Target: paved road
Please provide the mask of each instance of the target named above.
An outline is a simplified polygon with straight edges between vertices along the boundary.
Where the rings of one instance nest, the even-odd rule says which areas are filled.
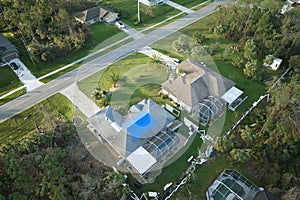
[[[149,45],[169,35],[207,15],[213,12],[218,3],[213,3],[197,11],[175,21],[148,34],[143,38],[138,39],[128,43],[127,44],[108,53],[92,61],[81,66],[81,67],[69,72],[58,78],[40,87],[25,94],[24,95],[5,104],[0,107],[0,123],[13,116],[58,92],[67,87],[78,80],[81,80],[117,61],[136,51],[141,48]]]

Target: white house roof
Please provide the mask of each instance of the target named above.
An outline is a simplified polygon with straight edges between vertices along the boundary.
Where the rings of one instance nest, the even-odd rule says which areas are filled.
[[[271,63],[271,67],[273,70],[277,70],[282,62],[282,59],[278,58],[274,58],[273,61],[272,65]]]
[[[157,161],[152,155],[141,146],[140,147],[130,154],[126,159],[138,172],[141,176],[142,175],[156,163]]]
[[[243,94],[243,93],[244,92],[239,89],[233,86],[233,87],[228,90],[221,98],[225,100],[229,105],[232,103]]]

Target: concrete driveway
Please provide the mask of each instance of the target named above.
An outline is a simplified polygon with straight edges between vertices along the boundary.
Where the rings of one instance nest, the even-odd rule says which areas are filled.
[[[37,79],[24,64],[17,58],[10,61],[9,64],[14,62],[19,68],[15,70],[13,69],[12,69],[17,76],[18,76],[19,80],[23,83],[26,88],[26,90],[27,92],[33,90],[38,87],[44,84],[38,80]]]

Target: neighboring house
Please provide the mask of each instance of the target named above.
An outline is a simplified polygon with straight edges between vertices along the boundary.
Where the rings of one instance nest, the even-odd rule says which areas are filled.
[[[101,22],[112,23],[118,19],[118,13],[112,12],[100,7],[95,7],[78,13],[74,15],[75,19],[80,22],[88,25],[92,24],[96,22]]]
[[[173,80],[168,80],[162,84],[162,92],[170,97],[174,102],[178,103],[181,108],[198,117],[200,116],[200,120],[204,123],[208,123],[213,118],[217,115],[223,112],[224,108],[224,103],[221,99],[222,95],[223,95],[232,88],[234,87],[235,83],[201,64],[194,64],[187,61],[182,61],[177,67],[177,71],[181,71],[181,73],[178,77]]]
[[[216,179],[208,189],[206,193],[207,199],[208,200],[222,200],[220,199],[229,200],[267,200],[271,199],[269,196],[270,194],[266,192],[263,188],[259,187],[254,184],[241,174],[238,171],[230,169],[228,169],[223,171],[221,175]]]
[[[118,154],[118,156],[122,158],[118,163],[119,166],[125,159],[140,175],[144,175],[146,173],[158,162],[165,157],[172,148],[178,143],[179,139],[177,135],[173,131],[178,128],[178,126],[171,129],[176,121],[174,116],[169,113],[163,108],[152,100],[148,99],[149,100],[143,100],[137,104],[133,105],[125,116],[121,115],[110,106],[107,107],[88,119],[89,123],[93,126],[101,141],[106,141]]]
[[[13,59],[19,57],[19,52],[13,44],[5,37],[1,34],[0,35],[0,62],[4,63],[8,62]]]
[[[165,1],[161,0],[139,0],[140,2],[141,3],[142,3],[148,6],[151,6],[163,3]]]
[[[273,70],[276,71],[280,66],[283,60],[279,58],[273,58],[273,61],[271,65],[269,65],[265,63],[264,62],[264,66],[269,67]]]

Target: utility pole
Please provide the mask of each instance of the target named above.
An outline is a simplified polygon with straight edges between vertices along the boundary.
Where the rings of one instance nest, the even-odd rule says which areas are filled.
[[[138,0],[138,23],[140,23],[140,0]]]
[[[25,42],[25,38],[22,32],[21,31],[22,37],[20,38],[25,47],[28,54],[36,69],[36,64],[34,60],[31,55],[30,50],[27,46],[26,42],[28,41]]]

